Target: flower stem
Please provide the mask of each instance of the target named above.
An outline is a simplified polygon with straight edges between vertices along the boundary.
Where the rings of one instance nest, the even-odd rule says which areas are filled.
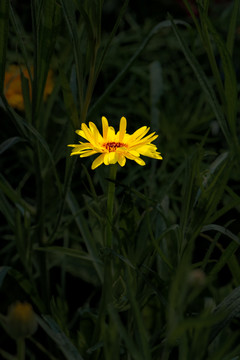
[[[106,246],[110,248],[112,247],[112,231],[113,211],[115,192],[115,184],[117,169],[117,165],[110,165],[109,174],[109,178],[110,180],[108,186],[107,205],[107,221],[108,219],[107,227],[106,242]]]
[[[104,262],[104,279],[103,283],[101,299],[99,307],[99,314],[97,322],[95,326],[93,337],[93,344],[106,337],[108,329],[106,324],[107,310],[108,305],[112,300],[112,274],[111,259],[111,255],[105,253]],[[113,212],[115,193],[115,184],[117,169],[117,165],[109,165],[109,180],[107,198],[107,216],[106,239],[105,244],[107,248],[112,248],[112,232]],[[97,360],[100,351],[95,351],[94,360]]]
[[[20,360],[25,360],[25,340],[24,338],[20,338],[18,339],[17,340],[17,359]]]

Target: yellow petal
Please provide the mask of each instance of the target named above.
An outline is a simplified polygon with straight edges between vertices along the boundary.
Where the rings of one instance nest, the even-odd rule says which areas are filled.
[[[87,138],[83,130],[76,130],[75,132],[80,136],[86,139],[87,139]]]
[[[120,121],[119,134],[119,142],[122,142],[125,134],[126,132],[126,128],[127,124],[126,119],[125,117],[122,117]]]
[[[108,126],[109,128],[108,123],[108,119],[107,121],[106,117],[103,116],[102,119],[102,126],[103,138],[105,142],[107,140],[108,130]]]
[[[157,135],[153,135],[156,133],[152,133],[154,134],[149,135],[146,137],[140,140],[137,139],[133,144],[132,142],[130,148],[133,149],[137,149],[139,147],[149,144],[153,141],[159,136]]]
[[[140,157],[136,157],[134,160],[135,162],[142,166],[146,165],[145,164],[145,163]]]
[[[93,122],[89,122],[89,127],[91,131],[92,132],[96,143],[98,142],[99,144],[99,142],[102,143],[103,141],[103,139],[96,126]]]
[[[96,154],[97,152],[93,150],[88,150],[90,151],[87,150],[83,152],[82,152],[80,156],[81,157],[86,157]]]
[[[140,156],[139,152],[131,149],[127,152],[129,153],[135,157],[139,157]]]
[[[86,139],[91,143],[95,144],[95,141],[94,136],[92,132],[85,123],[82,123],[82,130],[84,133]]]
[[[131,135],[129,140],[132,141],[136,140],[137,139],[139,140],[140,139],[144,136],[145,136],[147,132],[148,132],[150,128],[146,126],[145,126],[141,127],[141,128],[137,130]]]
[[[146,164],[145,163],[139,156],[139,153],[138,156],[135,156],[128,152],[124,155],[128,158],[128,159],[133,160],[138,163],[138,164],[142,166]]]
[[[108,128],[107,142],[115,142],[116,140],[116,136],[114,128],[111,126]]]
[[[161,153],[157,151],[156,152],[157,148],[154,144],[150,144],[137,148],[137,150],[139,153],[139,154],[153,158],[158,159],[162,159]]]
[[[76,148],[72,151],[80,151],[88,149],[92,149],[92,145],[89,143],[83,143],[85,144],[77,145],[70,144],[67,146],[71,147],[75,147]]]
[[[118,154],[118,162],[121,167],[123,167],[125,165],[126,161],[126,157],[124,155],[120,154]]]
[[[115,152],[108,152],[110,153],[105,153],[104,159],[104,163],[105,165],[114,164],[117,162],[117,156]]]
[[[96,158],[93,162],[91,168],[93,170],[95,169],[103,163],[105,154],[102,154]]]

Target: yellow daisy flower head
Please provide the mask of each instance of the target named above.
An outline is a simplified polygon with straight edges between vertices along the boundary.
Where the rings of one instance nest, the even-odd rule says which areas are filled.
[[[83,123],[81,126],[81,130],[77,130],[76,133],[88,141],[86,142],[80,142],[80,144],[71,144],[67,146],[74,147],[70,155],[80,155],[80,157],[85,157],[100,153],[100,154],[93,162],[91,168],[95,169],[102,164],[108,165],[118,163],[122,168],[125,164],[127,159],[133,160],[141,166],[146,165],[142,158],[139,157],[142,155],[161,160],[162,158],[161,154],[157,151],[157,147],[152,142],[159,136],[152,133],[146,136],[150,129],[149,127],[145,126],[141,127],[132,134],[128,134],[126,131],[127,122],[125,117],[121,117],[119,130],[116,134],[113,127],[108,125],[108,120],[103,115],[102,120],[102,136],[96,126],[93,122],[89,122],[89,126]]]

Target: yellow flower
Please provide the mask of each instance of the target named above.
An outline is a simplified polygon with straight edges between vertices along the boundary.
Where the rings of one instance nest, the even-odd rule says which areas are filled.
[[[126,128],[127,122],[125,117],[121,117],[119,130],[116,134],[113,127],[108,125],[108,120],[104,117],[102,117],[102,129],[103,135],[100,134],[95,124],[91,122],[89,123],[89,127],[83,123],[80,129],[75,132],[89,142],[80,142],[80,145],[74,144],[67,145],[74,148],[70,155],[80,155],[80,157],[85,157],[100,153],[100,155],[93,162],[91,168],[95,169],[103,163],[107,165],[118,163],[120,166],[124,166],[126,162],[126,158],[133,160],[141,166],[145,165],[145,162],[139,157],[142,155],[157,159],[162,159],[162,157],[158,151],[156,146],[151,143],[159,136],[152,133],[149,135],[145,136],[151,128],[145,126],[141,127],[132,134],[126,133]]]
[[[19,110],[22,111],[24,110],[24,100],[22,91],[21,76],[21,70],[24,77],[28,79],[29,81],[30,98],[32,98],[32,90],[31,86],[30,77],[27,68],[24,66],[10,65],[5,73],[4,86],[4,93],[7,100],[10,106]],[[51,69],[48,74],[45,86],[43,97],[45,102],[48,95],[52,93],[53,87],[53,73]],[[33,75],[33,67],[30,68],[31,75]]]
[[[25,302],[23,303],[17,302],[10,306],[6,320],[6,325],[7,325],[6,329],[10,336],[15,339],[24,338],[31,335],[36,331],[37,327],[37,321],[36,316],[30,304]]]

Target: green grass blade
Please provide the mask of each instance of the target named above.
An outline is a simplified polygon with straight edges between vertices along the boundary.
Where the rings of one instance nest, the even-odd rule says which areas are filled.
[[[14,110],[8,103],[5,97],[4,96],[1,98],[5,111],[9,113],[8,114],[14,126],[16,127],[18,132],[21,137],[25,139],[30,141],[31,139],[31,138],[28,132],[25,127],[25,119],[24,119],[16,112]]]
[[[4,88],[5,66],[6,61],[7,41],[8,36],[9,20],[9,0],[1,0],[0,5],[0,96],[3,92]]]
[[[35,209],[29,204],[25,201],[23,199],[19,193],[18,195],[18,192],[14,190],[4,177],[3,175],[0,175],[0,188],[3,192],[11,201],[17,205],[17,204],[21,207],[26,211],[30,212],[30,214],[34,215],[35,213]]]
[[[29,123],[31,122],[31,109],[32,111],[30,96],[30,92],[29,81],[24,75],[21,70],[21,81],[22,91],[24,102],[24,107],[26,118]]]
[[[232,241],[224,251],[220,258],[216,264],[211,270],[209,274],[210,277],[213,277],[219,273],[219,272],[224,266],[232,257],[235,253],[239,246],[236,242]]]
[[[26,48],[25,43],[23,40],[26,35],[25,33],[22,25],[15,13],[13,9],[12,5],[10,5],[10,20],[13,27],[15,31],[18,41],[18,45],[20,49],[21,53],[22,57],[23,55],[24,62],[28,71],[28,75],[29,73],[31,84],[32,82],[32,75],[30,70],[29,61],[29,55]]]
[[[227,38],[227,49],[230,55],[231,57],[233,53],[233,51],[234,43],[236,31],[237,21],[239,17],[239,10],[240,0],[235,0],[233,6],[231,19],[229,25],[228,33]]]
[[[44,308],[45,308],[43,303],[37,292],[36,288],[35,283],[31,282],[25,277],[24,278],[23,274],[16,270],[12,268],[10,269],[9,270],[9,274],[16,282],[29,296],[33,302],[37,307],[40,312],[44,312]]]
[[[109,48],[116,33],[122,19],[126,11],[128,6],[129,0],[125,0],[123,5],[120,11],[117,19],[114,26],[112,31],[110,35],[109,36],[107,43],[102,53],[99,61],[98,64],[96,72],[96,78],[99,74],[99,72],[100,72],[105,58],[108,52]]]
[[[78,88],[78,92],[80,109],[82,108],[84,98],[83,93],[83,85],[84,81],[83,70],[84,66],[83,57],[81,53],[81,43],[79,37],[79,31],[78,26],[76,22],[75,15],[75,9],[73,1],[64,0],[60,0],[62,7],[63,12],[68,28],[71,39],[73,43],[73,50],[76,67],[76,71]]]
[[[136,346],[126,330],[117,312],[113,306],[114,305],[109,304],[108,309],[109,313],[111,317],[115,323],[118,329],[120,337],[125,341],[129,354],[131,354],[132,358],[135,360],[143,360],[142,354],[140,352],[137,346]]]
[[[240,244],[240,238],[224,227],[216,224],[209,224],[211,225],[206,225],[202,227],[201,232],[204,232],[213,230],[219,232],[228,237],[232,240],[234,240],[239,246]]]
[[[152,359],[148,340],[148,335],[146,331],[142,317],[138,303],[135,297],[135,295],[133,291],[133,287],[131,283],[131,275],[128,267],[127,269],[127,274],[126,278],[127,286],[127,292],[129,299],[129,301],[131,305],[132,315],[135,321],[137,332],[138,333],[139,341],[138,345],[141,350],[142,355],[144,360],[148,360]]]
[[[40,133],[29,123],[28,123],[9,106],[5,98],[3,96],[3,102],[11,118],[11,119],[16,126],[21,136],[29,142],[34,149],[36,147],[36,143],[39,143],[46,152],[48,155],[52,169],[54,173],[56,181],[57,186],[59,190],[59,193],[61,193],[61,185],[58,174],[56,169],[55,162],[49,147],[46,141]]]
[[[2,355],[3,359],[6,360],[17,360],[15,356],[13,356],[7,352],[1,349],[0,350],[0,355]]]
[[[227,141],[230,148],[232,147],[232,137],[229,131],[228,125],[224,116],[220,105],[207,77],[203,71],[200,65],[197,60],[188,47],[185,41],[182,37],[173,20],[171,19],[172,28],[178,40],[182,50],[186,58],[193,70],[198,80],[200,85],[206,96],[206,98],[210,105],[212,109],[222,131]]]
[[[113,90],[116,85],[120,82],[127,73],[129,69],[135,61],[145,48],[153,36],[157,34],[159,30],[163,29],[163,28],[171,26],[170,20],[166,20],[156,25],[144,40],[138,49],[129,61],[112,82],[104,92],[90,109],[88,114],[89,116],[94,113],[97,109],[102,103],[110,94]],[[179,20],[175,23],[180,23],[186,25],[188,25],[184,22]]]
[[[201,29],[201,37],[208,56],[209,61],[214,77],[220,97],[223,104],[225,103],[224,90],[223,84],[219,68],[216,61],[215,50],[212,43],[211,38],[208,27],[208,22],[205,20],[208,19],[207,9],[205,7],[205,9],[200,6],[198,8],[201,21],[202,28]]]
[[[53,246],[51,247],[37,248],[34,250],[59,254],[61,255],[73,257],[83,260],[91,262],[96,262],[100,264],[102,264],[102,261],[98,258],[94,258],[85,252],[81,250],[68,248],[57,246]]]
[[[85,243],[89,253],[91,257],[96,258],[98,257],[98,252],[91,234],[87,223],[85,219],[82,214],[81,210],[76,200],[71,192],[70,191],[67,195],[67,203],[75,219],[76,223]],[[94,265],[100,279],[102,283],[103,281],[103,269],[98,263],[94,262]]]
[[[8,224],[10,227],[13,232],[15,228],[14,215],[14,210],[13,206],[10,203],[5,195],[4,195],[3,191],[0,191],[0,211],[2,214],[7,220]]]
[[[38,115],[41,104],[43,99],[43,95],[50,64],[55,44],[56,36],[60,28],[61,18],[61,14],[60,7],[55,0],[44,0],[42,6],[40,10],[36,9],[37,5],[35,4],[35,8],[34,15],[38,20],[32,20],[36,22],[36,28],[35,39],[36,43],[35,54],[34,75],[33,86],[33,113],[32,117],[36,122],[37,128],[41,128],[41,120]]]
[[[16,144],[20,142],[22,142],[27,141],[19,137],[15,136],[16,137],[12,137],[6,140],[2,143],[0,145],[0,154],[2,154],[7,150]]]
[[[231,57],[227,48],[227,46],[221,38],[221,37],[212,24],[209,18],[205,16],[205,21],[210,30],[212,36],[214,41],[218,48],[220,55],[221,59],[221,63],[224,74],[225,102],[226,100],[226,114],[227,118],[232,134],[233,138],[236,139],[236,120],[238,95],[236,75]]]
[[[51,317],[47,315],[43,315],[42,318],[43,316],[44,321],[38,316],[37,315],[37,320],[39,324],[42,328],[56,344],[62,352],[67,360],[83,360],[82,356],[80,354],[76,348],[70,340],[61,329],[58,325]]]
[[[74,129],[76,129],[80,127],[80,125],[78,111],[69,83],[63,69],[59,69],[60,80],[61,82],[61,87],[63,95],[64,102],[67,114],[72,123]]]
[[[239,317],[240,313],[240,287],[238,287],[232,291],[216,308],[214,312],[215,315],[224,315],[224,319],[218,324],[214,326],[212,332],[210,342],[216,337],[219,332],[229,324],[232,319],[236,317],[236,318]]]
[[[8,272],[10,268],[11,267],[5,266],[1,266],[0,269],[0,286],[1,288],[4,279]]]

